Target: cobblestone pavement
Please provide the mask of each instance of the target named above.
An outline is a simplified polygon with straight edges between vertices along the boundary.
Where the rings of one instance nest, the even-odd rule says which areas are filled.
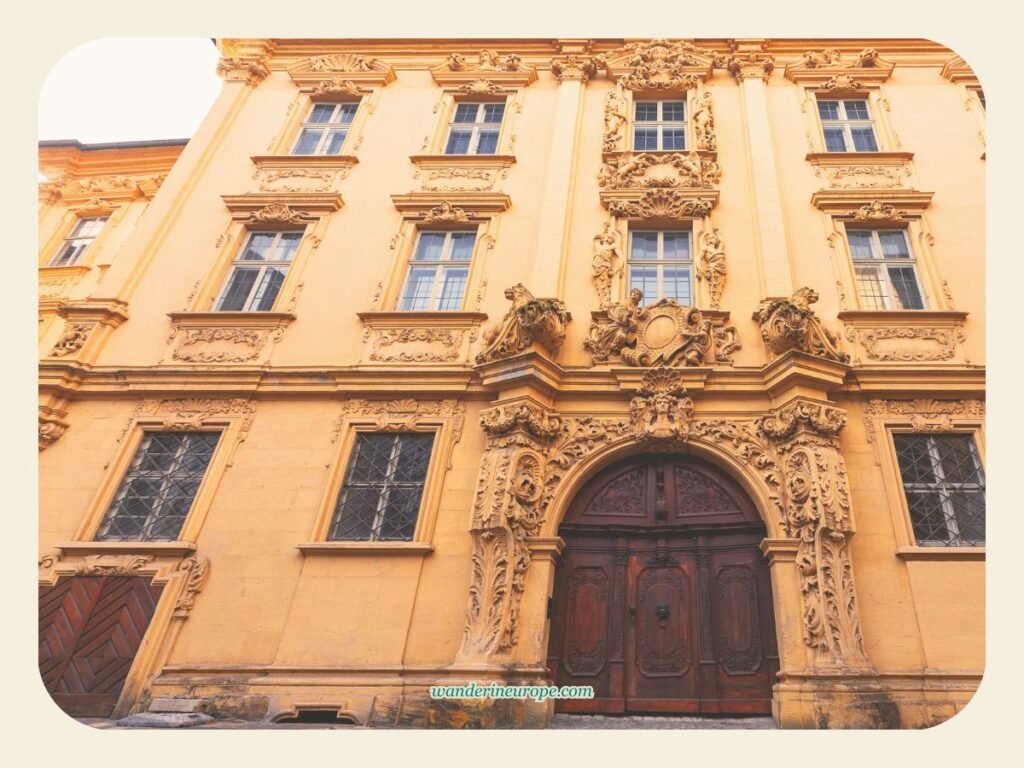
[[[549,728],[553,730],[580,729],[590,729],[725,730],[735,729],[750,730],[775,729],[774,721],[769,717],[717,718],[652,716],[613,717],[598,715],[570,715],[560,714],[555,716]],[[220,720],[192,727],[203,729],[263,730],[332,729],[366,730],[365,727],[348,725],[308,724],[276,724],[238,720]],[[119,728],[115,721],[95,718],[79,718],[80,722],[94,728],[102,729],[139,730],[135,728]]]
[[[629,716],[617,717],[598,715],[576,715],[556,714],[550,724],[549,729],[650,729],[667,730],[671,729],[694,730],[729,730],[734,729],[749,730],[776,729],[774,722],[770,717],[714,718],[694,717],[650,716]]]

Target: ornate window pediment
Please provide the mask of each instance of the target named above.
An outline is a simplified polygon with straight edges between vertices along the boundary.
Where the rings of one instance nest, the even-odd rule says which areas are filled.
[[[302,92],[314,94],[319,98],[335,95],[347,96],[360,95],[369,88],[385,86],[396,79],[394,68],[380,59],[347,52],[309,57],[298,61],[287,68],[292,79]]]
[[[783,76],[792,81],[820,91],[837,93],[863,90],[872,87],[876,87],[889,79],[895,65],[882,59],[874,49],[867,48],[857,52],[842,52],[835,48],[829,48],[822,51],[807,51],[801,60],[786,65]]]
[[[621,88],[633,91],[685,91],[695,87],[712,75],[712,68],[724,66],[724,57],[720,54],[685,41],[670,41],[663,39],[655,39],[650,41],[629,43],[604,55],[603,59],[608,75]]]
[[[476,55],[472,55],[453,52],[440,64],[431,68],[431,73],[436,83],[444,88],[467,94],[501,94],[509,90],[526,87],[537,80],[536,66],[524,64],[519,56],[513,53],[500,54],[493,50],[482,50]]]

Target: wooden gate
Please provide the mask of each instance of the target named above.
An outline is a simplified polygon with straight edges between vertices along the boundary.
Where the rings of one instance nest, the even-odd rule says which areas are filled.
[[[162,587],[150,585],[149,579],[138,577],[105,576],[64,578],[53,587],[39,587],[39,667],[46,689],[61,709],[73,716],[110,717],[155,609]]]
[[[558,685],[593,685],[595,699],[558,701],[558,711],[625,713],[770,714],[772,685],[779,667],[768,565],[758,547],[766,531],[751,502],[733,480],[707,463],[684,456],[651,456],[633,459],[602,474],[579,494],[559,531],[566,544],[558,570],[553,601],[549,669]]]

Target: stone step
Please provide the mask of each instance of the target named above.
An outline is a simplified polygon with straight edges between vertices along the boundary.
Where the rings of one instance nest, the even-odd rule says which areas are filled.
[[[758,730],[778,728],[771,717],[710,717],[638,715],[616,716],[576,714],[556,714],[549,725],[549,729],[659,729],[724,730],[735,729]]]

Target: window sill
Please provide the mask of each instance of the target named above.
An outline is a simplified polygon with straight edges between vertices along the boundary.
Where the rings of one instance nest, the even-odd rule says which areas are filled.
[[[196,542],[178,541],[74,541],[54,545],[65,554],[77,554],[81,555],[94,554],[141,554],[175,556],[184,556],[194,553],[197,548]]]
[[[841,310],[837,315],[838,319],[851,322],[860,325],[898,323],[918,325],[918,324],[953,323],[963,322],[968,316],[968,312],[956,310],[861,310]]]
[[[429,164],[433,166],[456,163],[457,164],[484,164],[502,166],[507,166],[516,163],[516,157],[512,154],[452,154],[436,153],[434,154],[422,154],[409,156],[410,161],[417,165],[424,164]]]
[[[433,551],[433,546],[426,542],[391,542],[369,541],[333,541],[329,542],[308,542],[295,545],[305,556],[394,555],[426,556]]]
[[[296,317],[293,313],[287,312],[261,311],[190,311],[188,312],[170,312],[168,316],[176,328],[239,327],[266,328],[276,328],[285,326],[291,323]]]
[[[79,262],[75,264],[65,265],[44,265],[39,267],[39,277],[42,278],[58,276],[63,277],[67,277],[77,275],[83,275],[87,273],[91,270],[91,266]]]
[[[643,154],[662,155],[667,156],[676,154],[690,155],[693,151],[701,158],[705,160],[713,161],[717,160],[717,151],[694,149],[691,147],[680,149],[657,150],[651,149],[631,149],[607,151],[602,152],[602,160],[606,163],[610,161],[626,155],[638,155]]]
[[[278,154],[274,155],[259,155],[250,157],[251,162],[259,167],[279,167],[283,168],[297,166],[307,167],[316,166],[332,168],[343,168],[358,164],[359,160],[355,155],[347,154]]]
[[[806,153],[805,159],[813,163],[824,164],[834,163],[839,164],[850,164],[864,161],[873,164],[901,164],[913,159],[914,152],[898,151],[854,152],[847,151],[839,152],[831,152],[819,151]]]
[[[896,555],[906,561],[979,561],[984,562],[986,558],[986,547],[965,547],[943,546],[928,547],[920,546],[898,547]]]
[[[382,310],[360,312],[356,314],[361,321],[372,328],[422,326],[462,327],[478,325],[489,317],[486,313],[474,311],[422,311]]]

